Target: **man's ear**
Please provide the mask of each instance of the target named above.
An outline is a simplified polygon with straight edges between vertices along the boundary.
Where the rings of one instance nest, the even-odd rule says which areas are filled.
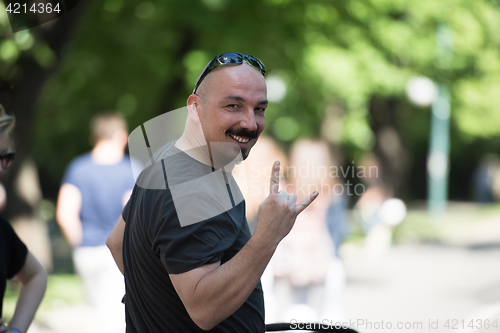
[[[187,102],[188,114],[189,118],[193,121],[199,123],[200,121],[199,113],[203,107],[202,104],[201,98],[197,95],[195,94],[191,94],[188,98]]]

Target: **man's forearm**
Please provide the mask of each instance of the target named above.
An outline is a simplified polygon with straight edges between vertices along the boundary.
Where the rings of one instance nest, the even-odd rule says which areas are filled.
[[[170,275],[173,285],[192,319],[202,329],[209,330],[235,312],[248,298],[254,289],[280,241],[289,233],[298,214],[304,210],[318,195],[317,190],[308,197],[296,205],[297,196],[293,193],[288,195],[286,191],[279,191],[279,161],[273,164],[271,175],[270,194],[259,207],[256,228],[254,234],[243,248],[230,260],[222,265],[218,263],[205,265],[186,273],[175,275]]]
[[[81,220],[78,218],[72,218],[67,217],[59,220],[59,224],[68,242],[72,247],[76,247],[81,244],[82,240],[82,233],[83,235]]]
[[[121,215],[114,227],[107,239],[106,244],[110,251],[118,267],[122,274],[124,274],[123,256],[123,238],[125,226],[125,223]]]
[[[123,275],[124,275],[124,271],[123,256],[122,248],[121,246],[117,246],[117,244],[112,244],[108,242],[106,243],[118,268],[122,274]]]
[[[192,292],[189,303],[185,305],[191,317],[195,323],[203,329],[208,330],[212,328],[234,313],[248,298],[259,281],[262,274],[273,254],[276,248],[269,245],[263,246],[260,241],[253,236],[244,247],[229,261],[219,266],[202,277]]]

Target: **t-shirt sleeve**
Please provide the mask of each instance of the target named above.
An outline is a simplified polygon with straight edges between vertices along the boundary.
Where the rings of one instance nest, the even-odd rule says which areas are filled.
[[[132,210],[138,198],[139,197],[144,194],[144,189],[142,189],[138,186],[134,184],[130,197],[124,207],[121,214],[124,221],[127,222],[129,219]]]
[[[79,164],[80,164],[79,159],[76,159],[71,162],[66,169],[62,179],[61,184],[65,184],[65,183],[73,185],[77,187],[79,187],[80,184],[78,182],[77,172]]]
[[[27,249],[25,245],[19,238],[13,229],[9,222],[2,219],[1,222],[3,224],[2,228],[5,233],[3,236],[8,245],[7,250],[8,255],[6,259],[7,263],[7,273],[6,275],[8,279],[13,278],[22,268],[26,260],[27,254]]]
[[[222,213],[214,217],[209,218],[203,221],[185,226],[181,225],[173,204],[170,200],[168,206],[161,210],[162,214],[159,220],[159,225],[153,236],[152,246],[154,251],[159,254],[162,263],[169,274],[178,274],[186,272],[206,264],[214,263],[221,260],[225,251],[229,249],[234,242],[238,234],[238,229],[235,222],[227,212]],[[199,205],[215,205],[219,204],[210,198],[204,197],[202,198],[192,198],[194,204]]]

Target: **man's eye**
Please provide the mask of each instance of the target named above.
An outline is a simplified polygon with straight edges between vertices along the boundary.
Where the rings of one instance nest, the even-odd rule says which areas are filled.
[[[229,108],[234,109],[239,108],[239,105],[235,104],[230,104],[226,106]]]
[[[266,109],[264,108],[258,108],[254,110],[257,112],[259,112],[264,113]]]

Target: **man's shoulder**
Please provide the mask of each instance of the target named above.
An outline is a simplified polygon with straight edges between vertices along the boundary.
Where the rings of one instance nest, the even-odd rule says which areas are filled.
[[[65,173],[64,179],[68,181],[68,177],[72,179],[74,177],[77,175],[85,174],[81,171],[88,169],[92,164],[93,163],[91,157],[90,152],[89,152],[82,154],[72,159],[66,168]]]
[[[68,168],[80,167],[83,166],[87,165],[92,164],[91,152],[88,152],[81,154],[76,157],[73,159],[71,161],[68,166]]]
[[[158,149],[139,174],[137,181],[137,185],[142,188],[155,190],[169,188],[173,186],[195,180],[207,174],[207,166],[204,166],[190,157],[184,152],[175,147],[175,142],[171,142]]]

